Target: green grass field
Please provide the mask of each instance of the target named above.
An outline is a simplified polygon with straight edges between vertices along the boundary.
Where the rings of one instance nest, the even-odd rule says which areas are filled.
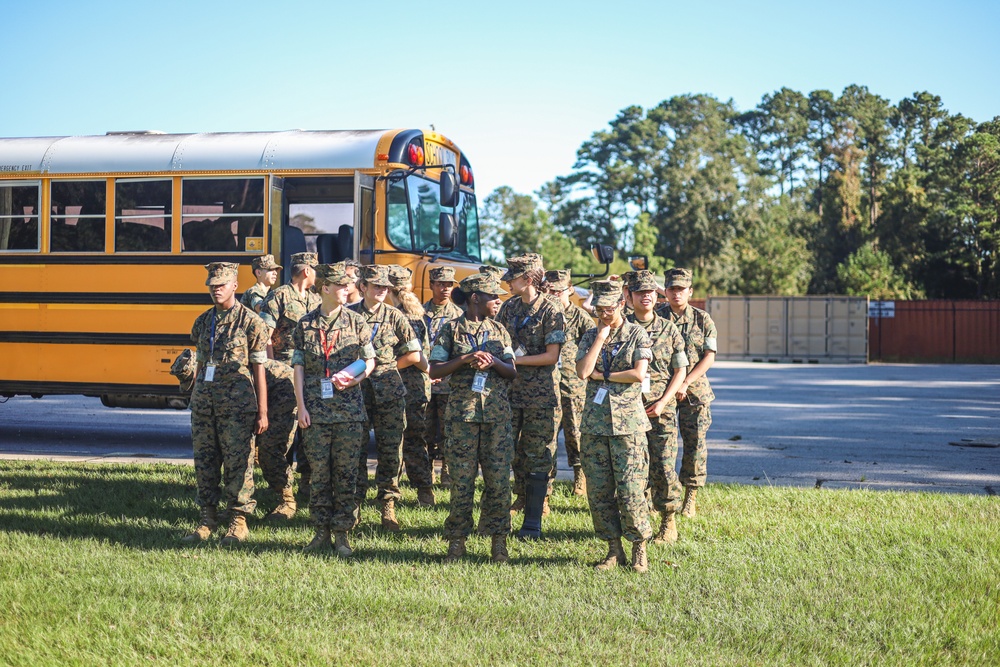
[[[390,535],[377,528],[377,510],[370,504],[351,540],[357,554],[349,561],[300,553],[312,534],[304,511],[288,527],[272,528],[254,519],[248,544],[232,550],[219,549],[217,539],[197,548],[183,547],[178,539],[195,524],[193,469],[162,465],[101,465],[1,462],[0,467],[0,665],[242,664],[247,665],[334,664],[635,664],[734,665],[999,664],[1000,656],[1000,499],[993,497],[710,485],[699,497],[699,517],[679,522],[681,540],[672,547],[651,547],[651,572],[595,573],[590,566],[606,549],[594,536],[586,502],[559,484],[545,529],[549,539],[536,543],[511,542],[511,565],[489,564],[489,538],[470,538],[470,559],[454,566],[440,562],[447,548],[439,533],[447,512],[447,494],[438,490],[439,506],[430,510],[416,507],[415,491],[408,489],[399,514],[404,530]],[[258,515],[274,506],[273,495],[263,490]]]

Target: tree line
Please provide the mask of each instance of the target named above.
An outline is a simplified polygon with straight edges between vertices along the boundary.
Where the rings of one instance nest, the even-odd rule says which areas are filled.
[[[786,88],[764,96],[755,108],[741,113],[732,102],[699,93],[672,97],[649,109],[630,105],[580,146],[572,173],[551,180],[531,196],[501,186],[484,200],[481,215],[485,238],[499,238],[505,255],[541,250],[550,268],[571,267],[582,273],[596,268],[582,249],[597,241],[649,257],[655,269],[682,265],[694,269],[697,290],[703,294],[852,294],[883,298],[1000,298],[998,255],[1000,237],[1000,116],[982,124],[946,110],[939,96],[921,91],[894,104],[863,86],[850,85],[839,96],[822,89],[806,94]]]

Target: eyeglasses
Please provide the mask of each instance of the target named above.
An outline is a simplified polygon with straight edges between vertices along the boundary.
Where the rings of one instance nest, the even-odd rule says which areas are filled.
[[[600,315],[607,314],[609,315],[614,313],[617,310],[618,306],[613,306],[611,307],[595,307],[595,312]]]
[[[563,292],[567,291],[568,288],[555,288],[551,287],[547,290],[549,294],[556,295],[562,294]]]

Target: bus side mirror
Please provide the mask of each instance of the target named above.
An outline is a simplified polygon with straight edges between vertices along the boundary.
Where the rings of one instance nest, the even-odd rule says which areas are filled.
[[[458,205],[459,193],[459,185],[455,174],[449,171],[443,171],[440,176],[440,206],[446,208],[453,208]]]
[[[634,271],[647,270],[649,267],[648,257],[644,255],[634,256],[629,257],[628,262],[630,266]]]
[[[614,250],[610,245],[598,244],[594,244],[591,249],[594,257],[600,264],[609,265],[614,261]]]
[[[439,246],[444,249],[451,250],[456,246],[457,229],[455,219],[453,214],[449,213],[440,213],[439,220]]]

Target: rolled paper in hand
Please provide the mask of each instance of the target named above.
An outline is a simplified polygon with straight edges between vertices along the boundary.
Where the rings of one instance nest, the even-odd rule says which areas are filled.
[[[355,361],[340,371],[337,375],[343,374],[349,376],[350,379],[353,379],[365,371],[366,367],[366,362],[360,359]]]

